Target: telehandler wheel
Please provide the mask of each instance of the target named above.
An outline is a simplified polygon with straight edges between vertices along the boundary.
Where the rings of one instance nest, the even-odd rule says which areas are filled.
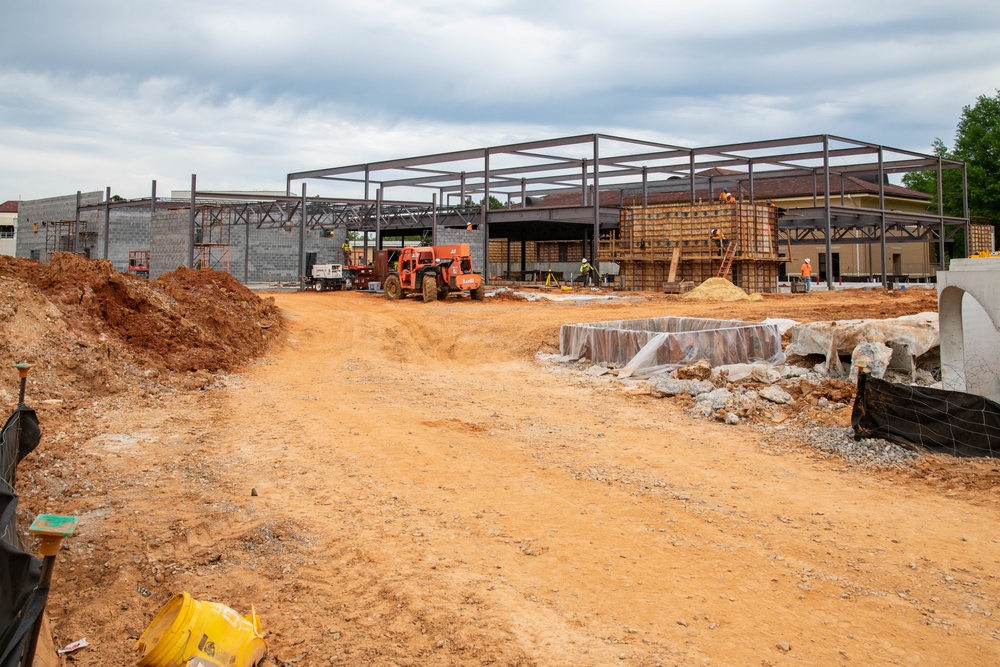
[[[385,296],[389,300],[397,300],[403,297],[402,288],[398,276],[394,275],[387,276],[383,287]]]
[[[443,285],[438,289],[437,296],[437,300],[446,300],[450,292],[448,285]]]
[[[473,300],[483,300],[485,295],[485,286],[481,284],[476,288],[470,291],[470,295]]]
[[[428,303],[437,299],[437,282],[434,276],[430,275],[425,275],[422,280],[422,290],[423,302]]]
[[[324,291],[324,284],[320,279],[319,281],[315,282],[313,286],[314,290],[318,292],[320,292]]]

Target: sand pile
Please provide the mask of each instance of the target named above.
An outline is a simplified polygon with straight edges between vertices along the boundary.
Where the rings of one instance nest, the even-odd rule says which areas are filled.
[[[712,301],[721,302],[751,300],[747,293],[724,278],[716,277],[707,280],[689,292],[683,294],[681,298],[702,301]]]
[[[57,253],[48,265],[22,258],[0,257],[0,362],[4,393],[17,385],[11,363],[24,360],[36,365],[29,378],[29,391],[34,388],[34,400],[50,398],[69,399],[110,395],[129,388],[142,390],[172,379],[187,383],[183,376],[233,370],[262,354],[283,328],[273,300],[262,300],[227,274],[209,270],[179,269],[152,282],[116,272],[109,262]]]

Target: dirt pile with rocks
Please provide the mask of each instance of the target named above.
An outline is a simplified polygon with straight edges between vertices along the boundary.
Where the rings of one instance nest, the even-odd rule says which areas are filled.
[[[28,392],[33,400],[69,400],[111,395],[130,387],[148,391],[152,385],[208,382],[212,373],[232,370],[263,354],[284,327],[272,299],[262,300],[228,274],[207,270],[180,269],[151,281],[116,272],[108,260],[90,260],[63,253],[54,255],[49,265],[22,258],[0,257],[0,361],[6,380],[0,384],[0,399],[8,399],[17,382],[11,363],[25,361],[35,365],[29,376]]]

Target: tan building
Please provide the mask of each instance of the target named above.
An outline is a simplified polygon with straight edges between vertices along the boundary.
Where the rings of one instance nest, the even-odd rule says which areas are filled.
[[[18,210],[18,201],[11,200],[0,204],[0,255],[16,256],[16,226]]]

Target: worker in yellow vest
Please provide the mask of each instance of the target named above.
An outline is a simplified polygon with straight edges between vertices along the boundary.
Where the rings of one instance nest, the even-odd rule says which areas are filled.
[[[587,258],[583,258],[581,263],[580,272],[583,278],[583,283],[584,287],[590,286],[592,273],[596,273],[596,269],[588,262]]]

